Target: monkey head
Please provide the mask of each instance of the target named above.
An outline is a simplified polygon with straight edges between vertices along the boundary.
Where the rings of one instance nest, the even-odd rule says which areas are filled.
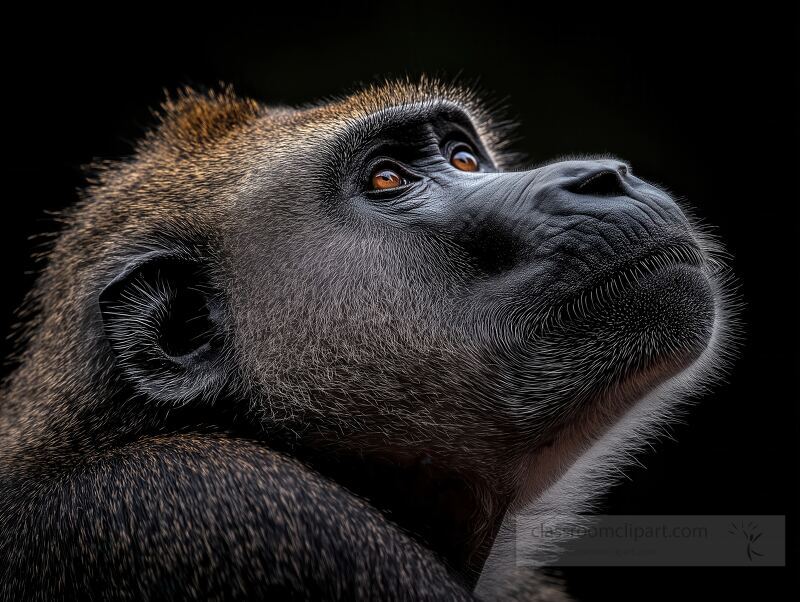
[[[204,416],[235,416],[266,436],[318,451],[429,462],[453,472],[488,498],[528,503],[557,481],[583,454],[625,420],[634,439],[671,407],[671,399],[707,380],[719,352],[726,316],[719,251],[667,193],[637,177],[629,164],[612,158],[570,159],[528,168],[509,148],[507,123],[494,117],[472,93],[432,81],[376,86],[349,97],[300,109],[270,108],[225,92],[202,95],[187,92],[167,103],[161,125],[143,139],[131,159],[102,167],[62,237],[40,290],[51,284],[46,302],[60,308],[42,318],[80,326],[74,332],[65,326],[63,339],[34,339],[30,353],[51,353],[54,374],[43,382],[59,385],[58,366],[90,356],[95,386],[101,373],[109,390],[92,396],[98,405],[112,398],[154,417],[186,407],[203,408]]]

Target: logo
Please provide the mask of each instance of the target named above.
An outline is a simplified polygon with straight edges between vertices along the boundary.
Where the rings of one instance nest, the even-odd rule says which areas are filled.
[[[744,540],[746,556],[751,563],[754,558],[764,556],[756,549],[758,541],[763,534],[757,523],[750,521],[746,526],[743,520],[738,526],[734,521],[730,523],[729,533]]]

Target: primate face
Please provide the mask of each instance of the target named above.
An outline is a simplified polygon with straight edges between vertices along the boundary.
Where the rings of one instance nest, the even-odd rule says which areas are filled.
[[[559,161],[529,170],[515,167],[500,145],[503,135],[467,95],[431,98],[419,89],[386,90],[387,102],[378,105],[358,96],[333,105],[280,115],[281,140],[254,140],[258,160],[240,191],[224,238],[232,284],[228,301],[237,362],[253,385],[254,409],[266,425],[282,424],[321,444],[369,449],[452,458],[486,476],[504,472],[509,463],[578,432],[581,445],[604,430],[640,396],[695,363],[713,338],[716,318],[716,260],[670,195],[636,177],[628,164],[611,158]]]
[[[202,403],[243,416],[269,435],[311,449],[429,462],[512,495],[530,464],[547,455],[549,468],[536,470],[548,482],[649,392],[667,383],[690,383],[709,365],[722,317],[717,255],[668,194],[638,178],[627,163],[609,158],[566,160],[528,168],[507,150],[508,132],[469,93],[435,84],[394,84],[300,111],[187,100],[144,145],[131,169],[114,171],[97,191],[93,211],[109,220],[120,197],[139,213],[114,230],[138,248],[134,258],[120,253],[127,266],[106,268],[115,276],[100,295],[106,333],[115,349],[125,382],[162,404]],[[191,229],[176,221],[173,214],[190,216]]]

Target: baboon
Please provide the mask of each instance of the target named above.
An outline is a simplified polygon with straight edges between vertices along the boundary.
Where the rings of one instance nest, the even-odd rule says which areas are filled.
[[[424,78],[376,85],[344,98],[302,108],[269,107],[229,91],[183,91],[165,100],[159,123],[138,142],[130,159],[97,164],[79,202],[68,213],[23,311],[16,367],[4,384],[0,406],[0,599],[466,599],[507,595],[517,587],[498,535],[519,512],[573,512],[601,490],[607,474],[668,419],[680,401],[713,379],[727,339],[723,255],[667,193],[636,177],[627,163],[609,157],[562,160],[531,168],[511,149],[509,124],[467,89]],[[536,579],[532,597],[561,596],[557,587]]]

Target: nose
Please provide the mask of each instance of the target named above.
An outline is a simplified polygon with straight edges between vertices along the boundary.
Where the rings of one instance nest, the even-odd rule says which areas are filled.
[[[611,159],[599,159],[601,160],[567,161],[552,164],[538,170],[538,180],[549,183],[549,188],[560,189],[579,196],[602,197],[627,196],[631,194],[631,186],[629,180],[630,168],[623,162]]]
[[[574,177],[574,181],[567,185],[567,190],[576,194],[597,197],[603,197],[624,196],[629,194],[630,189],[625,180],[629,170],[628,166],[623,163],[614,161],[615,162],[588,162],[578,168],[581,173]]]
[[[588,216],[610,223],[618,223],[620,228],[640,230],[635,224],[643,219],[647,222],[646,235],[654,229],[686,228],[687,221],[681,210],[667,193],[634,176],[629,165],[616,159],[598,159],[594,160],[566,161],[551,164],[527,173],[531,185],[530,206],[540,213],[562,215],[573,213],[577,215]]]

